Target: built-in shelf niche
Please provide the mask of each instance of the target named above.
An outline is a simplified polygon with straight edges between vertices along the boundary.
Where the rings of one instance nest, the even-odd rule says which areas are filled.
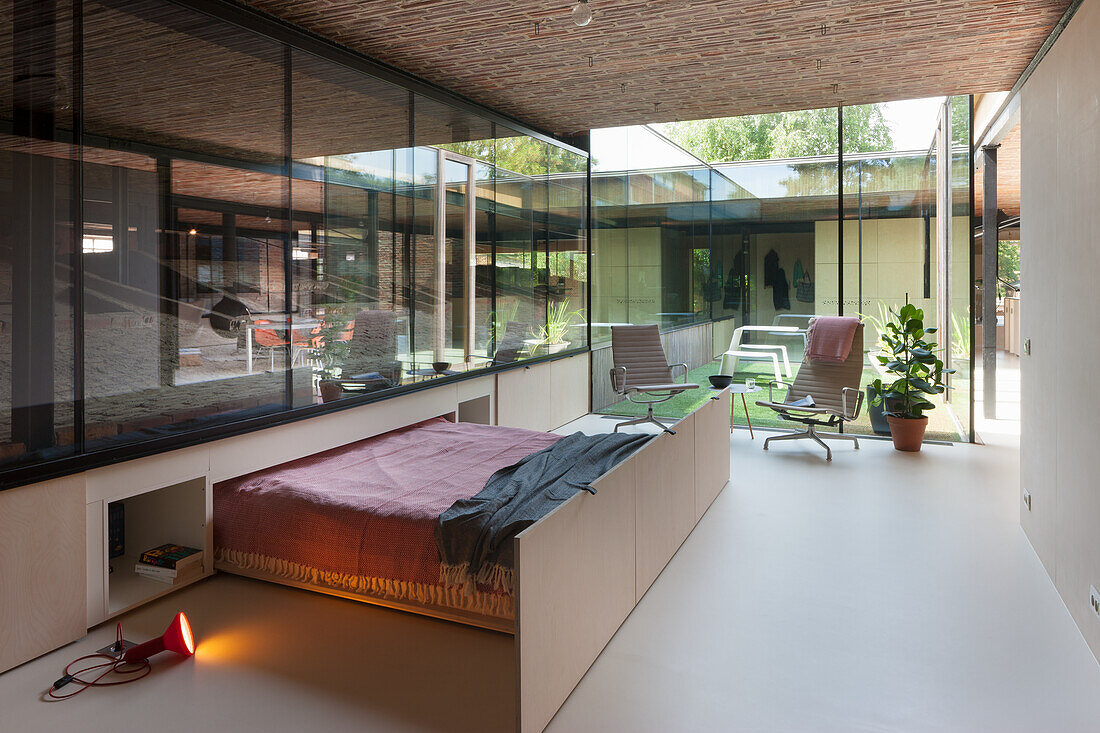
[[[459,422],[475,423],[488,425],[492,424],[491,413],[491,398],[489,394],[463,401],[458,403],[457,412],[457,418]]]
[[[142,552],[163,543],[175,543],[203,550],[204,575],[212,570],[213,562],[206,541],[206,477],[198,477],[107,503],[125,506],[125,554],[108,560],[109,569],[107,578],[108,596],[108,615],[113,616],[180,587],[166,584],[142,577],[133,570]]]

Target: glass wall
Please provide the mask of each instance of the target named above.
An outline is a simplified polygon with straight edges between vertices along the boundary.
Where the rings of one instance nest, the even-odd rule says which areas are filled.
[[[587,346],[587,154],[524,132],[165,0],[0,1],[0,434],[0,460],[9,467],[191,432],[338,400],[368,399],[435,380]]]
[[[763,385],[793,379],[803,356],[806,326],[813,315],[860,315],[865,323],[865,384],[878,377],[879,331],[890,310],[910,301],[925,309],[927,321],[941,326],[944,353],[956,369],[944,409],[931,411],[930,439],[969,439],[969,256],[968,97],[902,103],[895,115],[910,115],[896,145],[882,105],[812,110],[660,126],[599,131],[592,136],[594,407],[605,413],[631,415],[643,410],[612,393],[607,374],[609,327],[615,323],[660,324],[667,352],[691,367],[690,381],[704,384],[723,367],[717,357],[729,349],[742,353],[725,361],[725,373]],[[701,390],[655,406],[658,416],[678,418],[708,396]],[[735,411],[734,421],[768,427],[782,426],[774,412],[751,404]],[[949,130],[951,167],[937,168],[940,129]],[[946,206],[952,211],[948,225],[939,228],[936,213]],[[865,414],[854,430],[869,433],[874,429]]]

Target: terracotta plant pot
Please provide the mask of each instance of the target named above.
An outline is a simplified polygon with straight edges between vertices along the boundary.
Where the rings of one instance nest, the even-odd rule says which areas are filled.
[[[342,395],[342,386],[339,382],[333,381],[321,381],[319,385],[320,394],[323,402],[327,403],[340,399]]]
[[[895,449],[901,451],[916,452],[920,451],[928,420],[926,416],[916,419],[887,416],[893,442]]]

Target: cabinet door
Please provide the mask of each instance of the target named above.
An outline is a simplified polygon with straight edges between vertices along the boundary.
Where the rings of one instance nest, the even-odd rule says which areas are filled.
[[[83,477],[67,478],[0,492],[0,672],[84,636],[86,629],[86,508]]]
[[[542,363],[497,373],[497,424],[503,426],[525,428],[538,431],[547,431],[553,429],[551,410],[550,363]]]
[[[589,356],[588,353],[550,362],[551,378],[551,427],[555,429],[587,414],[589,410],[591,382]]]

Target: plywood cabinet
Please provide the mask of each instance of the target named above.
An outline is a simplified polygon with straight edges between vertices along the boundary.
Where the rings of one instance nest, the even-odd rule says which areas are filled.
[[[553,429],[551,410],[551,363],[542,363],[497,373],[497,425],[522,428],[540,431],[547,431]]]
[[[85,574],[86,570],[86,511],[84,477],[75,476],[0,492],[0,672],[83,636],[86,630]]]
[[[590,378],[589,353],[531,365],[497,374],[497,425],[544,431],[551,430],[589,413]]]

